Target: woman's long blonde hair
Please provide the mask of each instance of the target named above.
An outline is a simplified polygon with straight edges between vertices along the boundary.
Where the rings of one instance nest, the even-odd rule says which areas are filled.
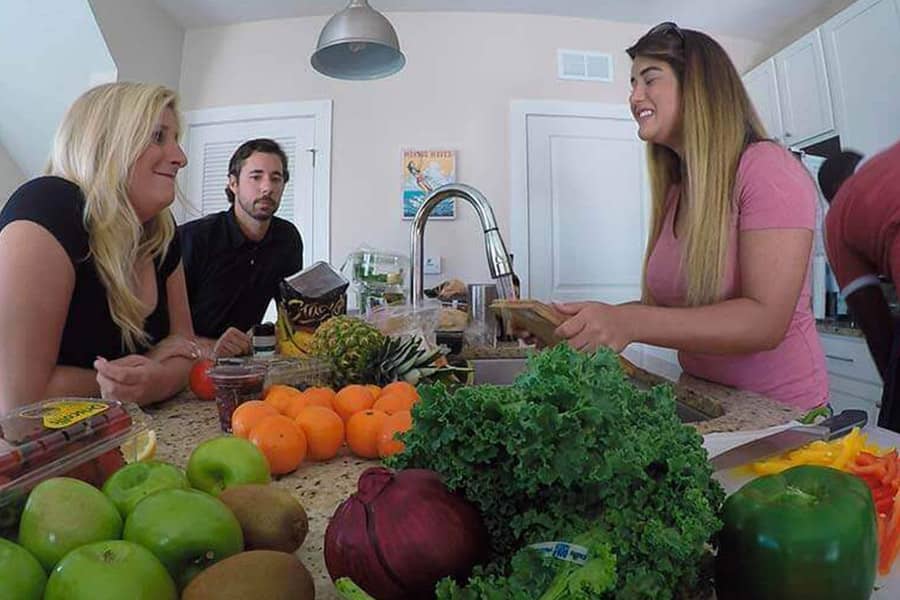
[[[175,92],[162,86],[137,83],[110,83],[93,88],[77,99],[68,110],[56,133],[52,154],[46,173],[68,179],[79,186],[85,199],[83,222],[89,234],[89,245],[100,279],[106,290],[111,317],[122,332],[123,347],[132,352],[149,341],[144,325],[144,316],[148,307],[138,298],[135,265],[144,260],[163,259],[175,232],[173,217],[167,207],[146,223],[141,223],[127,196],[133,164],[148,145],[165,109],[172,108],[177,115],[177,98]]]
[[[660,235],[665,218],[667,196],[673,185],[681,183],[682,209],[688,210],[681,268],[686,277],[686,302],[688,306],[706,305],[721,300],[724,277],[736,203],[735,190],[736,176],[741,156],[748,145],[766,138],[766,133],[736,70],[724,49],[715,40],[700,32],[673,27],[666,29],[655,28],[626,51],[633,60],[637,56],[665,61],[675,70],[681,92],[681,126],[684,161],[667,146],[649,143],[647,148],[652,200],[651,224],[644,262],[644,297],[647,298],[646,281],[647,262]]]

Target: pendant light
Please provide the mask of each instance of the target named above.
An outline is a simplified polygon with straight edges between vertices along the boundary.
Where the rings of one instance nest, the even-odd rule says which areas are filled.
[[[377,79],[391,75],[402,69],[406,59],[400,50],[396,31],[384,15],[370,7],[367,0],[351,0],[347,7],[330,18],[319,36],[317,47],[311,58],[311,64],[316,71],[333,78],[348,80],[364,80]]]

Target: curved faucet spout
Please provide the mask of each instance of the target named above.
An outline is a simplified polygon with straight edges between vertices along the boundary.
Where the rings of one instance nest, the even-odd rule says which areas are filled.
[[[500,234],[492,208],[482,193],[470,186],[462,184],[448,184],[435,189],[423,202],[415,215],[411,232],[411,256],[410,301],[415,306],[419,306],[424,298],[424,231],[427,220],[436,205],[447,198],[458,198],[467,201],[477,212],[485,237],[485,247],[489,266],[492,277],[496,279],[512,275],[511,262]]]

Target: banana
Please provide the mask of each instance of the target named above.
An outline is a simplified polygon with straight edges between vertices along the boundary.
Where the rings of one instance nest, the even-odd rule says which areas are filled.
[[[310,356],[313,334],[305,331],[294,331],[293,326],[284,311],[279,304],[277,308],[276,337],[276,351],[282,355],[296,357]]]

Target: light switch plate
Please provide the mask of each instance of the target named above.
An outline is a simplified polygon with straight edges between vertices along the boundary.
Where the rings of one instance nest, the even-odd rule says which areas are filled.
[[[442,258],[439,256],[431,256],[429,257],[425,257],[424,270],[424,274],[440,274],[442,269],[441,268]]]

